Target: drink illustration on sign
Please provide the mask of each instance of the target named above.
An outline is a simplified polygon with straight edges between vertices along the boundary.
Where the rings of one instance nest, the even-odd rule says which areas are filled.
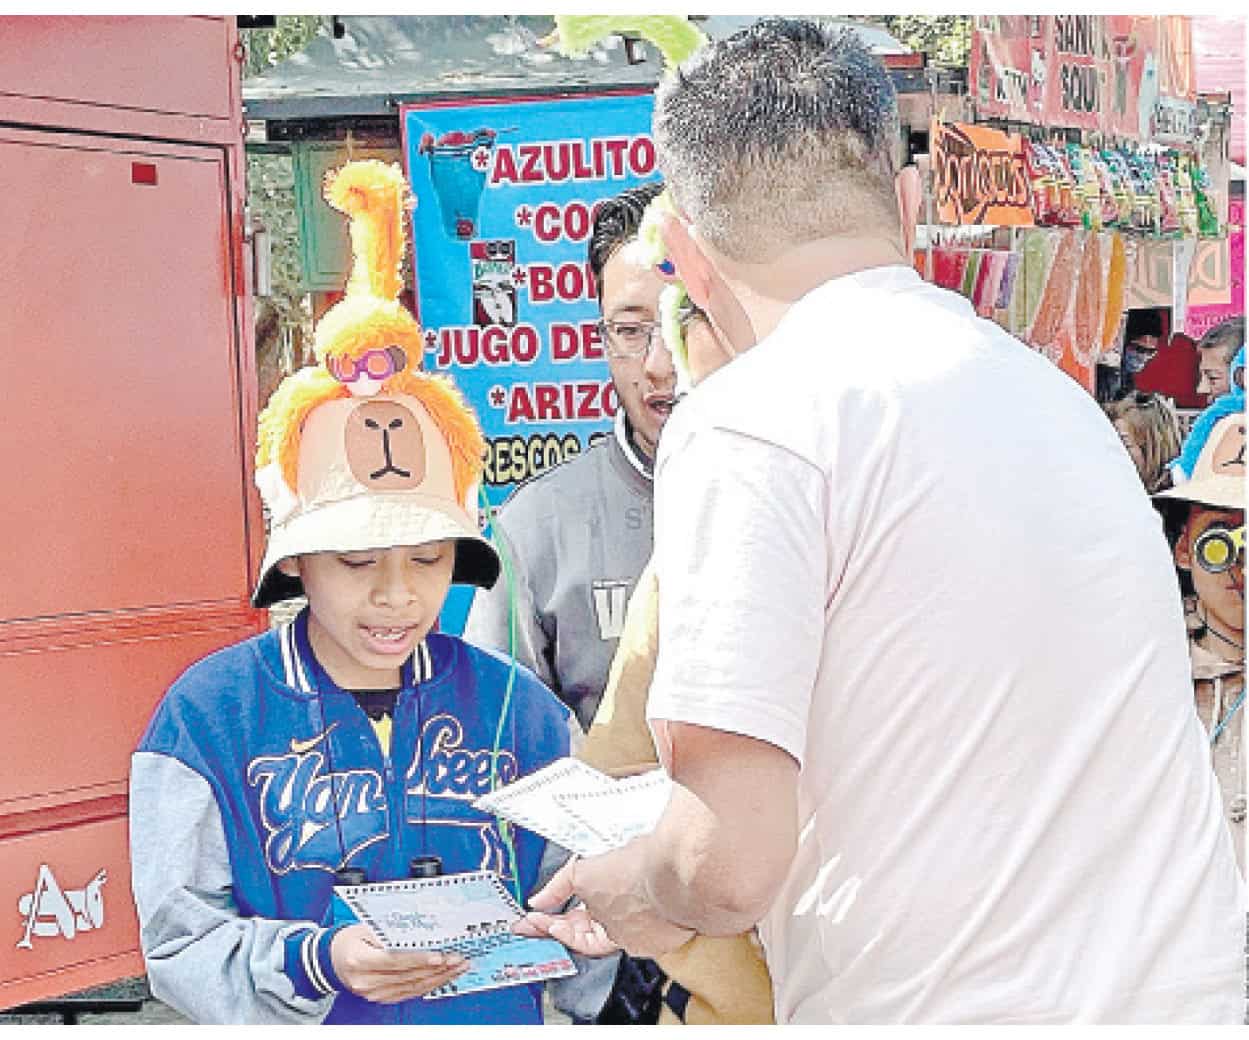
[[[421,138],[419,152],[428,156],[430,177],[440,208],[443,230],[449,238],[467,240],[475,237],[479,224],[479,205],[489,171],[498,131],[488,128],[481,128],[474,131],[451,130],[436,137],[427,131]]]

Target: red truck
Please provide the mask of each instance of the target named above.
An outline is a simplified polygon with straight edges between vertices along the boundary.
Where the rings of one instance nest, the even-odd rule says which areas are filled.
[[[207,652],[261,630],[266,620],[247,601],[263,538],[262,512],[251,482],[256,396],[244,224],[244,157],[240,89],[241,49],[234,17],[0,17],[0,388],[0,453],[8,467],[0,513],[0,687],[7,722],[0,730],[0,1009],[143,973],[127,853],[128,758],[164,689],[187,665]]]

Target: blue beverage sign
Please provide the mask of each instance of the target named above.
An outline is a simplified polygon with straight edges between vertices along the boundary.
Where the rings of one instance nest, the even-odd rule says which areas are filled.
[[[596,287],[586,258],[596,203],[659,176],[650,131],[653,95],[644,92],[556,98],[403,106],[402,119],[408,173],[417,205],[412,217],[417,301],[426,344],[424,369],[450,373],[479,416],[488,444],[484,483],[489,501],[498,505],[513,486],[579,453],[610,428],[617,404],[596,323],[599,316]]]

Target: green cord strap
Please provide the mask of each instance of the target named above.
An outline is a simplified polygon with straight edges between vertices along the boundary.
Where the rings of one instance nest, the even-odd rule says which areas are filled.
[[[508,652],[510,660],[508,677],[491,756],[491,793],[499,788],[498,761],[502,740],[504,722],[508,714],[517,668],[516,645],[516,606],[514,576],[511,562],[502,538],[496,537],[495,526],[496,513],[486,496],[484,488],[479,485],[479,497],[484,511],[489,520],[489,537],[500,558],[505,579],[508,601]],[[524,900],[520,889],[519,874],[511,824],[496,813],[496,823],[508,854],[513,880],[513,887],[518,904],[524,907]]]

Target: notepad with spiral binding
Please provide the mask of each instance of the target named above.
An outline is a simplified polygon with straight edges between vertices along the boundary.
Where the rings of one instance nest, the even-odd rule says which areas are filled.
[[[447,985],[426,995],[427,1000],[576,974],[576,969],[566,949],[554,940],[523,937],[510,932],[510,925],[523,914],[498,875],[488,870],[437,877],[336,887],[335,891],[362,923],[366,924],[385,948],[397,951],[455,951],[469,958],[469,970]]]

